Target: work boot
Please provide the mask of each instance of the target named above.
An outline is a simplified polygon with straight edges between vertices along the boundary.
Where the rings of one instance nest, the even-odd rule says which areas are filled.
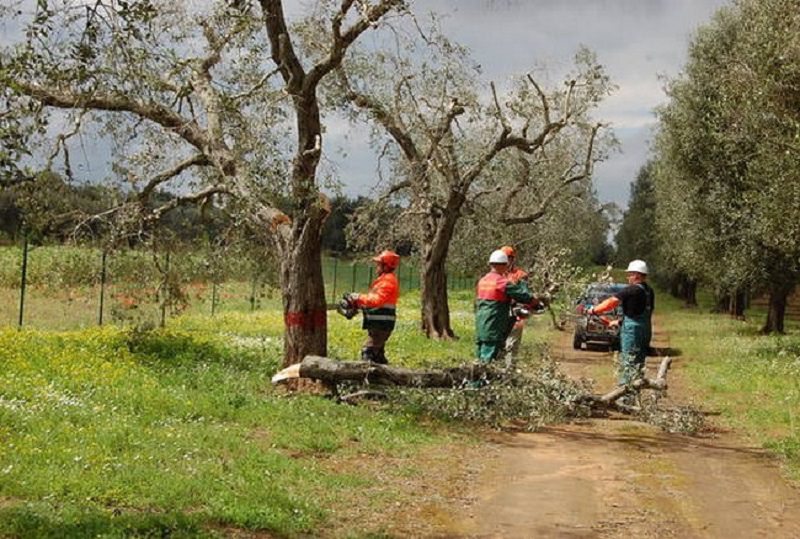
[[[361,360],[364,361],[370,362],[374,362],[374,350],[371,348],[366,347],[361,349]]]
[[[388,364],[388,361],[385,355],[385,351],[383,348],[376,350],[375,358],[373,361],[376,363],[386,365]]]

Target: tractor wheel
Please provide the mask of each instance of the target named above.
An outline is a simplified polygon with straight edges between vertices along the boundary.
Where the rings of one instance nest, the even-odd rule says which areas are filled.
[[[582,349],[582,343],[583,341],[580,335],[576,333],[573,338],[573,349],[578,350]]]

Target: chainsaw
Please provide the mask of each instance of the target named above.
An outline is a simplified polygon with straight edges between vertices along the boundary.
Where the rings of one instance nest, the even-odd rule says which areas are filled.
[[[339,302],[326,305],[328,310],[334,310],[347,319],[350,320],[356,316],[359,310],[357,306],[348,298],[349,294],[344,294],[342,298]]]

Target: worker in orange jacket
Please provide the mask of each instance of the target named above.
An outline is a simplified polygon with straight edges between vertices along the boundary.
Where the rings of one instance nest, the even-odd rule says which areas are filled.
[[[400,256],[390,250],[385,250],[372,259],[376,264],[377,277],[370,286],[369,291],[365,294],[354,293],[348,294],[347,298],[352,305],[363,310],[363,321],[362,328],[367,330],[367,339],[363,346],[361,356],[362,360],[382,364],[388,363],[385,353],[385,345],[395,327],[396,319],[396,308],[399,295],[399,282],[395,272],[400,262]]]
[[[512,302],[512,314],[513,322],[508,336],[506,339],[504,349],[506,367],[511,367],[518,354],[521,343],[523,330],[525,325],[525,321],[529,315],[530,311],[538,305],[538,301],[534,299],[531,303],[524,304],[517,302]],[[508,269],[505,275],[506,279],[512,283],[516,284],[522,281],[527,282],[529,274],[521,268],[517,267],[515,263],[516,257],[516,251],[511,245],[502,246],[500,250],[506,254],[508,258]]]

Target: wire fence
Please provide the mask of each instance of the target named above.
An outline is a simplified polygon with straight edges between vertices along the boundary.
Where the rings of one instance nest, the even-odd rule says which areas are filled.
[[[21,245],[0,247],[0,326],[11,326],[61,330],[108,324],[145,323],[163,326],[170,316],[185,313],[213,316],[223,312],[235,311],[242,312],[281,308],[276,269],[258,258],[251,260],[232,254],[221,256],[213,251],[201,249],[175,249],[162,252],[132,249],[109,252],[98,248],[63,246],[33,246],[24,239]],[[349,291],[365,291],[375,277],[375,266],[369,259],[347,259],[327,255],[323,260],[323,274],[327,300],[333,303]],[[404,258],[397,272],[402,292],[419,290],[419,261],[413,258]],[[471,289],[477,276],[452,271],[448,273],[448,288],[452,290]]]

